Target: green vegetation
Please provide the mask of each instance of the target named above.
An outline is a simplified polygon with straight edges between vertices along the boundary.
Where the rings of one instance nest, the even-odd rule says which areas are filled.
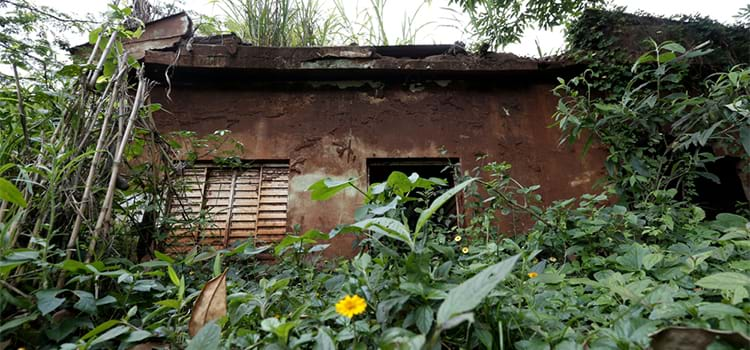
[[[404,14],[401,26],[401,35],[396,38],[389,38],[386,32],[385,17],[388,0],[370,0],[360,7],[360,2],[336,0],[332,1],[332,6],[326,6],[319,0],[214,0],[226,17],[226,20],[213,26],[212,30],[233,32],[247,42],[260,46],[322,46],[358,44],[365,45],[413,44],[417,36],[429,23],[417,23],[422,6],[418,7],[412,14]],[[215,22],[212,18],[206,22]]]
[[[169,219],[164,212],[166,195],[179,189],[169,180],[183,164],[173,164],[175,152],[190,161],[228,141],[223,131],[201,138],[188,131],[164,136],[156,131],[150,115],[161,106],[145,103],[148,91],[139,64],[123,55],[122,39],[141,35],[142,26],[128,8],[112,7],[106,21],[90,34],[93,52],[86,62],[62,64],[43,32],[47,27],[87,24],[21,0],[0,16],[2,61],[12,73],[0,75],[0,347],[125,349],[144,343],[192,349],[249,348],[278,349],[396,349],[479,348],[502,349],[645,349],[651,342],[649,335],[668,326],[685,326],[750,334],[750,226],[745,209],[713,215],[696,204],[696,179],[717,179],[706,167],[727,153],[746,161],[750,152],[750,70],[746,65],[730,66],[696,81],[692,65],[711,56],[710,45],[687,48],[675,42],[656,43],[623,72],[624,53],[611,62],[584,55],[592,63],[584,74],[561,82],[555,90],[561,100],[554,120],[565,136],[561,142],[603,143],[608,149],[608,176],[600,192],[544,205],[535,185],[523,184],[510,176],[511,165],[480,158],[481,168],[455,173],[456,186],[449,189],[445,180],[395,172],[384,182],[358,189],[363,205],[352,209],[356,221],[325,233],[316,230],[292,232],[276,246],[257,246],[250,240],[224,251],[207,248],[176,257],[154,252],[155,259],[141,262],[149,244],[168,235]],[[321,259],[327,238],[355,233],[360,251],[351,259]],[[340,192],[355,187],[355,180],[322,179],[308,189],[313,200],[335,200]],[[277,43],[313,44],[325,36],[293,31],[263,33]],[[322,17],[298,13],[306,6],[296,2],[291,13],[255,17],[260,21],[305,23]],[[523,235],[506,237],[502,223],[511,218],[525,217],[530,224]],[[445,211],[444,205],[460,192],[466,200],[466,216]],[[580,28],[572,36],[595,45],[598,31],[583,39]],[[233,164],[232,152],[214,154],[229,167]],[[711,349],[733,348],[726,338],[719,338]],[[128,186],[119,185],[121,168],[128,168]],[[561,17],[528,17],[534,20],[556,21]],[[136,161],[143,155],[157,160],[146,164]],[[261,259],[268,254],[277,260],[273,265]],[[278,1],[255,4],[278,7]]]
[[[533,28],[550,29],[555,26],[564,25],[582,14],[584,10],[592,8],[602,8],[610,1],[606,0],[568,0],[562,1],[540,0],[451,0],[451,3],[458,3],[470,17],[475,37],[478,41],[483,42],[494,48],[501,48],[508,44],[518,42],[526,29]]]

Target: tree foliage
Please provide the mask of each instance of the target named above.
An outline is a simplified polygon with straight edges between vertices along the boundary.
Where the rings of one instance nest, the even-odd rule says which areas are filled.
[[[519,41],[525,30],[533,27],[547,29],[567,23],[583,13],[585,9],[603,7],[609,0],[566,0],[562,1],[548,0],[451,0],[452,3],[457,3],[470,15],[477,38],[481,41],[489,43],[491,47],[501,47]]]

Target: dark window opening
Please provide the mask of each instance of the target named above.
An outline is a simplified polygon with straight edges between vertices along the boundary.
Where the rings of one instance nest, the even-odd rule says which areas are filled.
[[[737,211],[737,202],[747,202],[742,183],[738,175],[738,164],[741,159],[734,157],[725,157],[707,165],[706,171],[716,176],[720,183],[702,177],[696,180],[695,184],[695,188],[697,195],[695,199],[698,204],[706,213],[707,219],[713,219],[717,214],[724,213],[733,213]]]
[[[448,184],[440,189],[444,190],[451,188],[455,185],[454,176],[454,165],[459,164],[459,159],[455,158],[372,158],[367,160],[368,174],[368,184],[385,182],[393,171],[399,171],[409,176],[413,173],[417,173],[422,178],[439,178],[445,180]],[[451,226],[456,225],[456,215],[461,211],[457,203],[461,203],[454,198],[443,206],[435,218],[443,218],[443,224]],[[412,229],[418,220],[419,214],[414,210],[420,206],[426,205],[415,202],[408,202],[406,206],[409,224]],[[440,193],[433,193],[426,200],[430,204]]]

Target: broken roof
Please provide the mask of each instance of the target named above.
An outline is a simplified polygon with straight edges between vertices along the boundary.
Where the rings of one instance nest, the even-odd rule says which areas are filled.
[[[379,79],[391,77],[407,77],[417,79],[482,79],[493,76],[526,75],[547,75],[552,71],[559,75],[561,70],[579,69],[573,62],[558,60],[543,60],[519,57],[508,53],[488,53],[480,55],[468,54],[461,45],[346,46],[326,47],[260,47],[244,42],[234,34],[229,34],[207,37],[193,36],[192,22],[186,14],[180,13],[147,24],[142,37],[125,44],[134,56],[145,61],[147,73],[152,79],[165,80],[165,71],[175,76],[171,81],[232,79],[313,80],[346,80]]]

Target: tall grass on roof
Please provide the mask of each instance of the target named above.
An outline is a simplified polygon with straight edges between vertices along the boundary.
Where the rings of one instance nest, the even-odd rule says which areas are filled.
[[[258,46],[322,46],[358,44],[369,45],[414,44],[419,33],[433,22],[419,22],[418,17],[424,7],[424,2],[412,12],[404,12],[400,25],[401,32],[398,37],[388,38],[385,16],[388,0],[368,0],[362,4],[358,1],[334,0],[330,7],[319,0],[212,0],[224,13],[224,29],[240,36],[243,40]]]
[[[323,46],[332,44],[334,35],[338,31],[339,23],[334,13],[323,8],[318,0],[214,0],[227,17],[224,24],[227,30],[235,33],[246,41],[258,46]]]

